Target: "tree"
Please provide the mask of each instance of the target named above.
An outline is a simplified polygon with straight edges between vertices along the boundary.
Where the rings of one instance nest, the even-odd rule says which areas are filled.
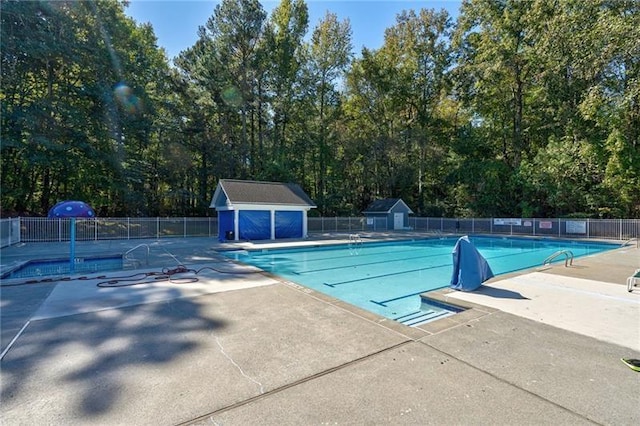
[[[396,151],[398,158],[403,158],[402,153],[406,153],[406,161],[410,166],[403,167],[412,169],[406,179],[394,184],[394,195],[416,200],[419,213],[425,209],[425,198],[432,199],[440,195],[441,182],[444,176],[442,167],[446,158],[446,146],[450,137],[451,124],[446,116],[446,109],[452,104],[447,101],[448,85],[448,73],[451,63],[451,55],[449,43],[450,21],[446,11],[437,12],[423,9],[417,14],[413,11],[406,11],[398,15],[396,24],[385,31],[385,44],[381,50],[395,68],[393,95],[400,109],[395,112],[402,120],[400,129],[402,133]],[[400,188],[409,187],[413,191],[401,195]]]
[[[640,202],[638,175],[638,110],[638,45],[635,41],[638,35],[639,9],[636,2],[611,2],[605,1],[583,2],[565,0],[552,7],[545,2],[538,2],[534,11],[534,29],[538,37],[533,47],[542,69],[537,78],[537,123],[549,146],[541,145],[541,154],[554,155],[550,148],[555,147],[555,157],[564,158],[566,153],[572,153],[572,162],[584,172],[579,183],[565,175],[573,166],[566,163],[547,178],[555,182],[566,180],[573,184],[571,197],[581,199],[581,203],[550,203],[549,209],[556,214],[583,212],[588,215],[607,216],[615,215],[634,216]],[[549,190],[555,186],[533,186],[533,196],[555,201],[569,197]],[[540,167],[537,174],[550,169]],[[612,200],[611,193],[619,194]]]
[[[207,215],[210,193],[220,177],[300,182],[318,205],[320,214],[357,214],[375,197],[402,197],[420,215],[640,217],[640,7],[635,0],[465,0],[455,28],[445,12],[406,10],[397,16],[379,49],[365,49],[353,60],[350,23],[328,13],[308,35],[308,11],[304,0],[282,0],[268,19],[258,0],[222,0],[199,31],[199,39],[170,65],[149,24],[138,25],[124,15],[125,1],[32,2],[1,0],[1,145],[2,214],[44,214],[58,199],[81,198],[96,207],[100,215]]]
[[[531,56],[530,45],[534,36],[528,24],[533,2],[526,0],[520,1],[464,0],[454,39],[459,55],[456,73],[463,81],[468,94],[466,98],[483,125],[490,130],[489,138],[493,139],[504,161],[514,169],[518,167],[523,156],[527,156],[531,153],[530,130],[525,114],[526,110],[525,100],[532,85],[531,80],[536,69],[535,61]]]
[[[148,137],[152,114],[153,95],[147,85],[150,81],[157,82],[166,65],[163,54],[155,48],[155,38],[150,27],[136,27],[132,21],[125,17],[120,2],[23,2],[3,1],[2,45],[3,99],[2,123],[4,135],[2,149],[3,209],[20,213],[31,211],[42,214],[59,199],[77,198],[93,202],[94,206],[105,213],[122,212],[124,206],[139,198],[128,196],[143,174],[139,156]]]
[[[266,70],[266,91],[268,95],[268,100],[273,117],[271,121],[271,150],[260,149],[260,156],[266,157],[265,161],[271,165],[270,171],[265,171],[266,178],[276,180],[283,177],[283,169],[286,165],[291,166],[292,160],[286,156],[291,147],[289,134],[293,109],[300,98],[299,94],[302,90],[301,77],[303,39],[308,29],[308,12],[307,7],[303,0],[283,0],[273,11],[265,31],[265,50],[268,54],[270,65]]]
[[[215,100],[221,108],[226,110],[228,119],[232,119],[237,111],[240,115],[241,132],[235,153],[239,170],[235,174],[245,178],[258,159],[255,153],[254,131],[249,134],[248,118],[251,114],[251,131],[255,128],[254,120],[260,120],[260,113],[255,106],[259,103],[259,81],[262,77],[261,62],[260,41],[262,37],[266,15],[258,0],[224,0],[215,7],[213,15],[199,31],[200,39],[199,61],[202,61],[202,67],[199,77],[199,83],[209,85]],[[226,138],[233,138],[232,134],[227,134]]]
[[[312,168],[313,174],[314,190],[322,215],[328,211],[325,203],[328,193],[328,182],[330,167],[330,159],[335,157],[331,144],[336,138],[335,128],[340,112],[340,100],[337,86],[350,61],[352,53],[351,36],[351,28],[348,20],[339,22],[335,14],[327,12],[324,18],[313,31],[307,51],[305,77],[306,96],[313,108],[314,116],[309,129],[310,137],[314,144]]]

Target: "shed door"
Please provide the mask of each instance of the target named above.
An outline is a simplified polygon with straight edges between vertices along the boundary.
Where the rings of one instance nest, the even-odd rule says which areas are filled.
[[[303,226],[303,211],[275,211],[275,238],[302,238]]]
[[[218,214],[218,237],[219,241],[224,242],[226,239],[226,235],[228,231],[234,231],[234,211],[219,211]]]
[[[241,210],[238,218],[239,238],[243,240],[266,240],[271,238],[271,226],[270,211],[263,211]]]
[[[394,213],[394,229],[396,230],[405,228],[404,227],[404,214],[402,213]]]

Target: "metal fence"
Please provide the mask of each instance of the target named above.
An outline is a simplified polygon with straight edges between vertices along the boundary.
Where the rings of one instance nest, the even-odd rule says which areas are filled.
[[[217,236],[218,232],[217,218],[155,218],[76,218],[76,240],[81,241],[119,239],[140,239],[176,237],[208,237]],[[68,241],[70,236],[70,219],[20,218],[21,241],[25,242]]]
[[[4,247],[12,245],[21,242],[20,222],[20,218],[8,218],[6,219],[0,219],[0,247]]]
[[[624,241],[640,237],[640,219],[615,219],[607,220],[585,219],[545,219],[463,218],[436,218],[410,217],[408,225],[403,231],[409,230],[428,233],[485,234],[550,237],[605,239]],[[218,218],[158,218],[96,218],[76,220],[76,239],[80,241],[119,239],[138,239],[178,237],[218,237]],[[22,218],[4,219],[0,220],[2,246],[23,242],[68,241],[70,236],[70,221],[66,219],[56,219],[25,217]],[[308,218],[308,234],[331,233],[384,232],[394,231],[389,229],[385,218],[348,217],[324,217],[320,218]]]
[[[640,219],[579,219],[497,218],[445,218],[409,217],[408,227],[404,229],[429,233],[484,234],[491,234],[525,236],[606,239],[619,240],[623,241],[640,237]],[[308,232],[387,232],[393,230],[388,228],[386,218],[373,218],[359,217],[337,218],[308,218]]]
[[[640,219],[539,219],[535,218],[525,219],[481,218],[460,219],[450,218],[409,218],[410,227],[418,231],[450,233],[475,234],[490,234],[550,237],[625,240],[634,239],[640,237]]]

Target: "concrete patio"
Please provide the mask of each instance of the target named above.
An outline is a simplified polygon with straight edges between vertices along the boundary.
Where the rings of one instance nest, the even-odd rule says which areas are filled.
[[[99,279],[9,286],[6,280],[2,287],[2,423],[7,425],[28,424],[223,424],[227,425],[374,424],[635,424],[640,423],[640,376],[619,361],[621,357],[640,358],[640,289],[628,294],[623,279],[640,266],[640,249],[629,247],[575,261],[571,269],[561,265],[542,271],[527,271],[492,280],[480,292],[460,294],[441,290],[436,296],[471,308],[452,317],[413,328],[380,317],[301,286],[222,260],[213,249],[220,247],[213,241],[175,241],[165,251],[170,255],[155,260],[170,266],[176,257],[182,264],[212,268],[183,276],[197,278],[198,282],[151,282],[130,287],[98,288]],[[3,262],[12,260],[23,247],[2,249]]]

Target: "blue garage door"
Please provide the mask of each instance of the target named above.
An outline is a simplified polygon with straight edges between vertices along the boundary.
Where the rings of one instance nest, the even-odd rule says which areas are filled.
[[[299,211],[275,211],[275,238],[302,238],[303,226],[303,212]]]
[[[244,210],[239,212],[239,238],[245,240],[256,240],[271,239],[271,226],[270,211],[258,211]]]

